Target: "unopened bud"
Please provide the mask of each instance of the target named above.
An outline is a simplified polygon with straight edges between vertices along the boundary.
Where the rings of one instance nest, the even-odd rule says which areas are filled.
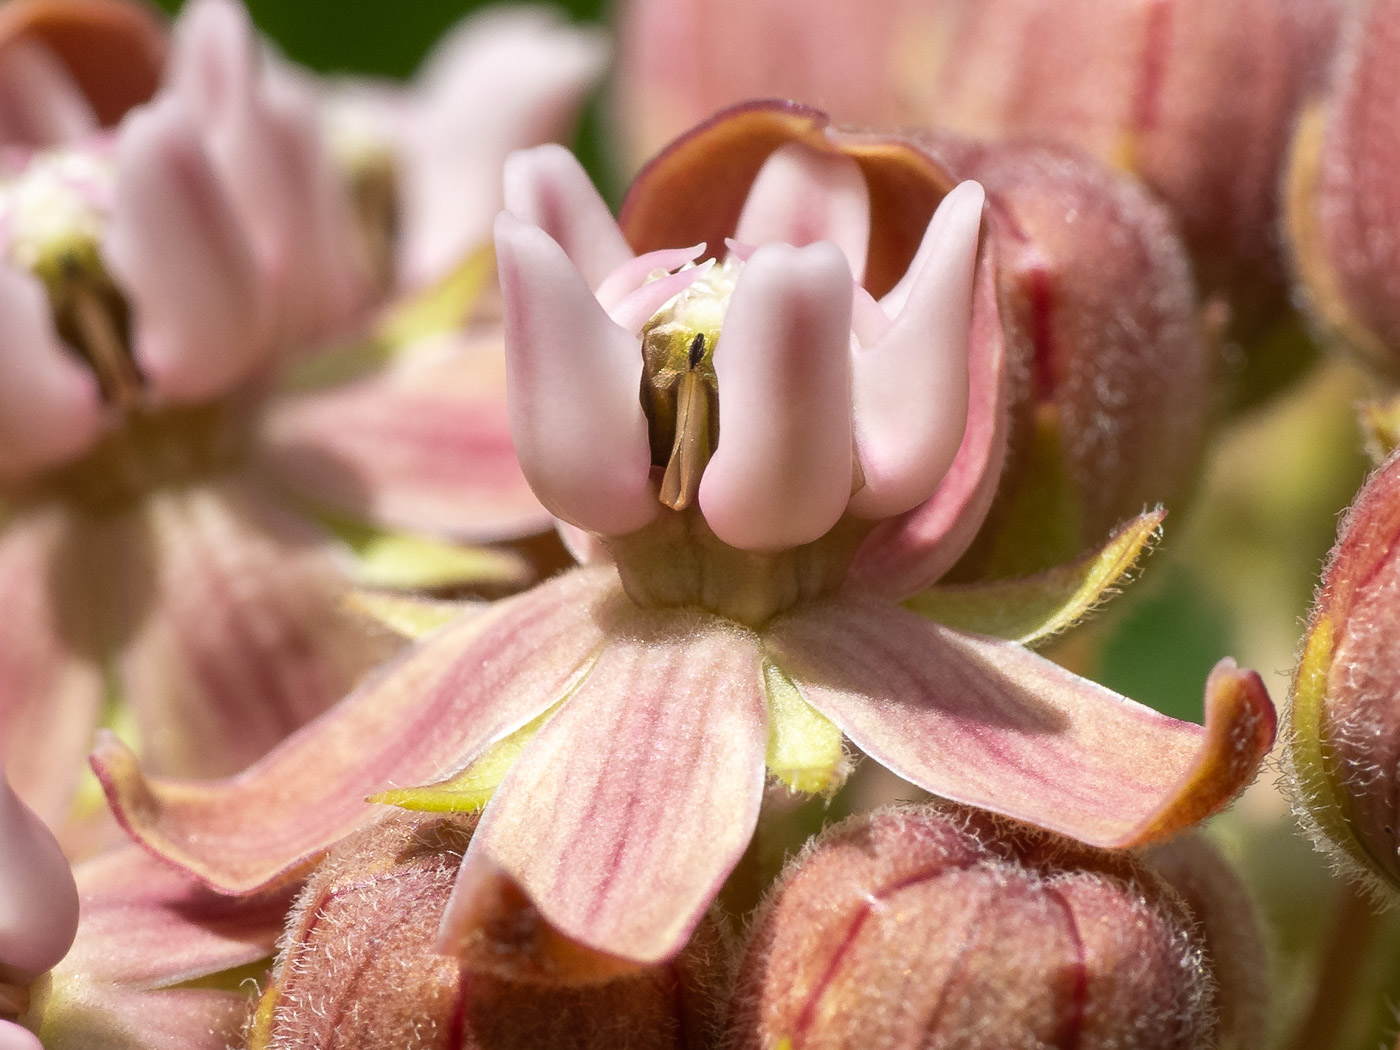
[[[425,819],[407,816],[391,818],[345,841],[316,870],[293,909],[272,984],[264,996],[249,1037],[249,1050],[299,1050],[316,1045],[348,1050],[411,1046],[420,1050],[528,1050],[632,1048],[639,1050],[690,1050],[711,1045],[718,1025],[719,995],[727,968],[727,937],[719,922],[705,922],[683,954],[668,964],[610,982],[578,988],[515,983],[465,969],[457,957],[434,953],[439,923],[476,821],[474,815]]]
[[[733,1046],[742,1050],[783,1047],[787,1050],[902,1050],[906,1048],[1071,1046],[1086,1050],[1214,1047],[1214,986],[1191,914],[1176,893],[1132,855],[1089,849],[1046,832],[1001,822],[977,811],[947,806],[888,809],[852,819],[830,831],[789,868],[755,925],[742,965],[731,1017]]]
[[[1363,486],[1342,524],[1312,611],[1302,657],[1292,683],[1289,750],[1301,815],[1316,841],[1358,876],[1400,887],[1400,800],[1397,796],[1400,756],[1400,619],[1394,599],[1400,584],[1400,457],[1393,455]]]

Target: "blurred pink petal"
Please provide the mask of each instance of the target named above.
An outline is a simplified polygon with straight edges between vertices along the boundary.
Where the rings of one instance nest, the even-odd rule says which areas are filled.
[[[594,532],[616,534],[632,532],[654,518],[660,509],[649,479],[651,455],[646,420],[638,395],[643,368],[637,338],[613,322],[559,245],[544,232],[503,212],[497,222],[497,252],[505,314],[511,431],[521,467],[540,501],[556,516]]]
[[[250,374],[268,349],[262,316],[263,292],[249,244],[201,145],[195,125],[178,103],[171,99],[134,113],[121,126],[116,155],[117,173],[113,217],[104,244],[106,257],[135,309],[135,353],[143,373],[163,399],[177,402],[200,401],[224,392]]]
[[[501,205],[500,174],[508,154],[542,142],[567,137],[580,111],[583,95],[600,77],[609,49],[601,31],[567,23],[552,8],[524,8],[485,11],[461,23],[431,54],[419,78],[417,100],[404,131],[404,230],[400,248],[400,270],[410,284],[438,275],[489,236],[494,215]]]
[[[852,513],[868,518],[887,518],[911,509],[929,496],[952,465],[967,426],[970,314],[965,305],[971,302],[984,194],[977,183],[963,182],[944,199],[926,231],[924,241],[906,276],[879,304],[892,315],[892,323],[870,344],[853,349],[852,378],[856,438],[865,484],[850,500]]]
[[[73,940],[78,920],[78,896],[69,865],[54,837],[38,816],[19,799],[5,777],[4,767],[0,765],[0,981],[17,979],[23,985],[56,965],[67,952]]]
[[[358,517],[417,532],[484,542],[547,530],[550,520],[522,476],[510,438],[506,407],[504,355],[499,330],[489,328],[427,340],[399,355],[386,368],[360,379],[306,393],[281,396],[268,405],[262,436],[263,468],[294,491]]]
[[[57,56],[43,42],[22,38],[0,48],[0,142],[48,147],[79,139],[97,129],[96,118],[77,84]]]
[[[44,288],[37,278],[0,262],[0,478],[23,478],[72,459],[86,451],[96,440],[102,423],[98,386],[93,374],[58,340]]]
[[[904,778],[940,796],[988,809],[1103,847],[1125,847],[1170,834],[1220,810],[1251,781],[1274,740],[1275,712],[1258,676],[1222,661],[1207,686],[1205,727],[1176,721],[1075,675],[1017,645],[953,631],[875,598],[849,596],[796,612],[775,624],[765,635],[766,648],[811,704],[834,721],[860,749]]]
[[[366,796],[388,788],[416,786],[461,771],[481,750],[527,723],[556,702],[603,642],[599,619],[617,587],[611,568],[573,572],[434,634],[396,663],[394,674],[376,674],[344,702],[293,736],[246,772],[220,783],[145,778],[130,751],[112,737],[102,738],[92,761],[119,822],[144,846],[222,893],[249,893],[290,874],[352,830],[376,819],[385,811],[365,804]]]
[[[11,518],[0,533],[0,607],[7,611],[0,619],[0,757],[11,783],[22,798],[46,820],[57,827],[71,803],[75,777],[90,747],[104,691],[100,670],[76,651],[70,633],[74,627],[68,615],[76,594],[56,590],[56,580],[68,537],[61,515],[51,511],[22,513]]]
[[[206,486],[151,494],[139,512],[149,563],[140,565],[141,549],[133,545],[124,552],[133,562],[128,586],[150,588],[148,611],[116,659],[125,697],[138,720],[144,755],[166,774],[200,776],[235,773],[346,694],[364,673],[392,651],[392,642],[361,623],[343,601],[348,585],[319,532],[270,501],[257,485],[235,478]],[[129,610],[140,601],[134,594],[122,606]]]
[[[741,272],[713,355],[723,416],[717,449],[700,482],[699,501],[707,522],[722,541],[745,550],[793,548],[826,534],[841,516],[850,496],[852,452],[850,390],[851,277],[846,258],[836,244],[820,242],[801,249],[773,242],[758,248]]]
[[[529,744],[487,806],[464,861],[464,873],[484,858],[518,881],[548,923],[583,945],[645,964],[669,958],[683,947],[751,838],[763,792],[766,733],[760,650],[755,637],[715,618],[707,622],[679,611],[643,621],[612,639],[582,686]],[[467,895],[455,894],[443,919],[444,941],[454,944],[463,933],[453,913],[473,910]]]

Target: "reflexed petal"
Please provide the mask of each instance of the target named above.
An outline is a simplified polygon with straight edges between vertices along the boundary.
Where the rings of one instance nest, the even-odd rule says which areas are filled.
[[[128,569],[126,609],[148,600],[148,611],[117,657],[125,697],[136,715],[146,758],[154,768],[171,775],[208,776],[237,772],[346,694],[368,669],[394,651],[395,643],[366,624],[343,603],[347,585],[320,533],[275,505],[247,480],[228,480],[212,486],[152,493],[145,508],[146,548],[120,552],[140,567]]]
[[[174,401],[199,401],[224,392],[250,373],[268,348],[260,307],[262,290],[251,249],[201,145],[194,124],[177,102],[170,102],[140,110],[123,123],[118,140],[114,217],[103,248],[134,307],[135,351],[142,370],[162,398]]]
[[[252,1010],[251,986],[231,991],[193,987],[149,990],[98,983],[86,984],[73,981],[56,990],[54,998],[45,1004],[41,1034],[44,1050],[224,1050],[239,1043],[244,1024]]]
[[[804,143],[794,142],[776,149],[766,160],[750,188],[733,239],[744,244],[758,245],[776,241],[799,247],[827,240],[841,248],[856,284],[863,280],[870,233],[870,193],[858,163],[842,154],[817,149]]]
[[[536,8],[485,12],[468,20],[441,42],[429,59],[420,81],[423,106],[407,135],[401,268],[411,282],[433,277],[490,235],[491,223],[501,204],[501,171],[510,153],[552,139],[568,139],[581,108],[584,94],[601,75],[609,47],[601,30],[569,23],[554,12]]]
[[[853,349],[852,371],[856,438],[866,485],[851,497],[852,513],[877,520],[905,512],[930,497],[953,462],[967,424],[969,364],[969,333],[977,246],[984,196],[979,184],[965,182],[947,196],[933,218],[906,280],[914,278],[908,288],[897,287],[885,300],[900,300],[891,325],[871,344]]]
[[[651,452],[646,419],[639,399],[642,359],[638,338],[613,323],[558,244],[540,230],[502,212],[495,229],[505,311],[510,427],[522,469],[541,501],[553,514],[590,531],[613,535],[630,533],[651,521],[661,509],[650,484]]]
[[[717,448],[700,482],[699,502],[707,522],[721,541],[750,550],[791,548],[823,536],[841,516],[850,495],[852,467],[850,400],[851,279],[845,258],[836,246],[825,241],[802,249],[774,243],[759,248],[741,272],[714,355],[723,419]]]
[[[264,468],[293,489],[322,504],[397,528],[474,540],[494,540],[547,530],[551,522],[522,475],[511,443],[506,408],[505,368],[499,331],[477,332],[470,336],[455,335],[423,341],[380,370],[355,381],[279,399],[270,405],[263,425]]]
[[[76,457],[95,443],[101,424],[101,407],[96,379],[60,341],[52,323],[48,299],[38,279],[0,263],[0,476],[12,478],[29,475]]]
[[[1158,534],[1167,512],[1160,509],[1139,516],[1120,527],[1102,548],[1069,565],[1060,566],[1029,577],[931,588],[906,601],[906,607],[943,625],[965,632],[992,636],[1025,645],[1035,645],[1071,627],[1116,593],[1116,585],[1123,582]]]
[[[56,975],[56,981],[108,982],[150,988],[170,986],[270,957],[283,927],[292,894],[280,892],[249,898],[231,898],[213,892],[135,846],[126,846],[80,865],[76,870],[81,912],[78,936]]]
[[[488,747],[532,719],[560,698],[603,640],[599,621],[618,588],[615,571],[604,568],[574,572],[442,629],[380,671],[332,711],[291,737],[257,765],[227,781],[203,783],[145,778],[131,753],[112,737],[101,739],[92,761],[119,821],[142,844],[216,889],[232,893],[249,893],[287,874],[355,828],[374,820],[382,811],[364,805],[364,798],[387,787],[419,784],[457,772]]]
[[[31,809],[24,805],[5,779],[4,768],[0,764],[0,978],[25,984],[56,964],[69,949],[78,923],[78,898],[69,865],[52,833]]]
[[[872,598],[853,597],[788,616],[764,635],[774,661],[789,674],[811,704],[838,724],[859,748],[902,777],[943,797],[989,809],[1102,847],[1127,847],[1167,836],[1218,811],[1253,779],[1274,738],[1275,712],[1258,676],[1222,661],[1206,685],[1206,727],[1171,719],[1066,671],[1016,645],[951,631]]]
[[[610,274],[634,257],[604,201],[573,154],[559,145],[546,145],[513,154],[505,164],[505,209],[519,220],[540,228],[559,244],[590,288],[597,288]]]
[[[55,566],[65,539],[62,516],[56,512],[11,517],[0,534],[0,675],[0,758],[17,793],[55,828],[67,817],[77,780],[98,719],[103,689],[100,673],[73,646],[60,605],[64,598],[86,600],[87,590],[59,592]]]
[[[511,770],[483,814],[457,884],[471,886],[472,870],[484,859],[518,882],[547,922],[586,947],[645,964],[670,957],[682,947],[750,841],[762,796],[765,737],[761,660],[755,637],[718,619],[704,620],[689,612],[639,613],[625,632],[618,630],[581,688],[543,728]],[[445,948],[469,944],[475,903],[466,892],[454,894],[442,923]]]
[[[0,48],[0,140],[10,145],[27,144],[43,148],[75,141],[96,130],[96,118],[78,86],[54,53],[39,41],[20,38]]]
[[[113,125],[132,107],[148,100],[156,90],[165,61],[167,36],[163,17],[154,6],[122,0],[9,0],[0,6],[0,46],[7,47],[20,39],[41,44],[62,62],[65,75],[74,83],[100,124]],[[55,142],[34,142],[30,145],[51,145]]]
[[[972,542],[995,496],[1006,454],[1008,403],[1007,348],[998,304],[995,277],[996,260],[991,245],[983,243],[975,286],[970,341],[970,383],[967,427],[953,464],[934,494],[912,510],[878,525],[861,547],[849,576],[863,588],[900,600],[929,587],[953,565]]]

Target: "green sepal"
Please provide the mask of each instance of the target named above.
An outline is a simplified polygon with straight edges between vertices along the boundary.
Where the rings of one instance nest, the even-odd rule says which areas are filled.
[[[765,661],[763,669],[769,719],[766,764],[769,771],[792,790],[806,793],[832,795],[843,784],[850,767],[843,748],[843,735],[838,727],[804,700],[796,686],[787,675],[769,661]]]
[[[904,604],[910,610],[958,630],[1009,640],[1024,645],[1035,645],[1073,626],[1108,598],[1158,536],[1166,512],[1159,507],[1121,525],[1102,548],[1074,562],[1028,576],[1015,579],[934,587],[907,600]]]

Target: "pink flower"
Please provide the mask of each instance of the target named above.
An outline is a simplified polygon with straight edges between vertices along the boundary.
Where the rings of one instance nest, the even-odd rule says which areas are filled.
[[[29,984],[60,962],[73,941],[78,920],[78,901],[73,876],[56,840],[34,813],[13,792],[0,765],[0,1047],[4,1050],[39,1050],[38,1039],[12,1021],[29,1008]]]
[[[300,510],[317,507],[457,539],[484,540],[538,531],[547,520],[518,471],[506,429],[502,367],[489,332],[466,337],[447,329],[398,354],[377,322],[371,336],[390,363],[337,384],[294,379],[309,349],[364,327],[370,302],[367,272],[337,177],[320,143],[314,100],[267,72],[245,12],[229,0],[195,0],[177,22],[165,87],[153,101],[130,112],[115,132],[45,152],[9,151],[0,188],[0,490],[6,514],[0,538],[0,597],[13,612],[0,627],[0,749],[21,794],[51,822],[61,818],[106,699],[129,700],[143,749],[160,769],[190,775],[231,773],[343,695],[394,644],[344,607],[352,551]],[[496,571],[521,572],[508,558]]]
[[[480,12],[463,21],[435,46],[410,88],[359,79],[333,83],[325,90],[324,107],[328,137],[341,166],[350,179],[370,235],[380,225],[398,282],[412,287],[438,278],[489,239],[492,220],[501,207],[500,172],[510,152],[569,135],[586,93],[599,79],[609,51],[601,30],[565,24],[556,9],[516,6]]]
[[[224,892],[251,892],[291,876],[376,812],[363,799],[426,810],[484,809],[439,932],[439,945],[477,966],[549,972],[590,951],[604,973],[667,959],[683,945],[751,839],[768,772],[799,791],[833,790],[846,771],[843,739],[926,790],[1110,848],[1156,840],[1219,810],[1254,774],[1274,735],[1274,712],[1257,676],[1223,662],[1207,684],[1205,727],[1174,721],[1061,669],[1025,647],[1074,619],[1130,564],[1161,516],[1132,521],[1097,555],[1044,576],[983,587],[929,589],[969,542],[995,485],[1004,434],[1004,347],[992,244],[980,239],[982,196],[909,143],[835,132],[812,110],[739,109],[683,138],[641,176],[622,212],[634,244],[664,236],[640,214],[656,179],[679,180],[712,236],[636,256],[575,160],[554,146],[517,155],[507,167],[506,212],[496,226],[511,373],[511,418],[524,468],[544,503],[571,524],[588,564],[515,598],[452,620],[240,777],[212,786],[144,777],[128,749],[109,737],[92,760],[120,822],[147,847]],[[522,961],[485,950],[482,931],[518,911],[518,893],[559,933]],[[692,177],[690,157],[745,173],[735,183]],[[934,623],[898,603],[918,594],[951,623]]]

